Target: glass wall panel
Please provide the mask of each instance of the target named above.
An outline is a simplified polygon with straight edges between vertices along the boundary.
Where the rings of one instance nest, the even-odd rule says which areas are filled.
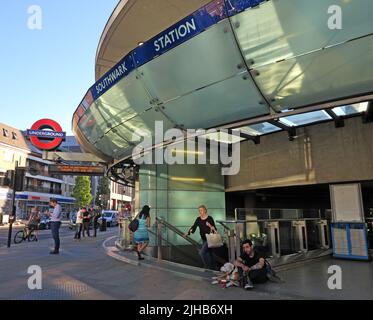
[[[225,20],[172,50],[162,55],[142,66],[138,69],[141,74],[145,85],[148,89],[150,93],[164,102],[230,77],[236,74],[244,69],[244,64],[233,34],[229,21]],[[241,69],[238,68],[239,64]]]
[[[315,50],[350,40],[368,34],[372,33],[373,21],[370,14],[373,10],[373,0],[356,0],[352,1],[338,0],[283,0],[279,1],[269,1],[262,4],[257,8],[250,9],[230,18],[234,24],[239,23],[239,27],[234,30],[247,62],[254,61],[253,68],[297,56]],[[328,12],[329,8],[336,5],[342,9],[342,30],[329,28],[328,24],[333,14]]]
[[[338,46],[267,66],[259,69],[261,74],[256,79],[256,81],[265,95],[275,99],[275,105],[280,109],[288,109],[294,107],[298,107],[351,96],[355,96],[367,93],[372,91],[373,83],[372,75],[373,73],[373,37],[371,36],[357,40]]]
[[[141,81],[137,79],[137,72],[134,71],[95,101],[100,107],[101,114],[105,119],[108,124],[108,128],[113,127],[143,112],[151,107],[150,102],[152,99],[143,86]]]
[[[364,112],[366,111],[368,106],[368,102],[363,102],[365,103],[360,103],[356,104],[343,106],[334,108],[331,110],[338,116],[345,116],[352,115]]]
[[[150,97],[140,81],[136,79],[136,72],[134,72],[122,80],[94,102],[85,113],[79,123],[79,127],[91,143],[94,143],[100,139],[104,134],[116,126],[123,122],[128,121],[151,107],[150,103],[151,97]]]
[[[78,124],[78,126],[87,139],[93,144],[97,141],[103,136],[106,131],[106,127],[105,120],[101,114],[98,107],[96,103],[93,103],[90,107],[81,118]]]
[[[183,124],[186,128],[195,129],[215,127],[222,124],[266,114],[270,112],[266,106],[260,104],[262,99],[252,81],[248,78],[244,80],[250,76],[246,73],[226,80],[197,91],[165,104],[165,113],[178,123]]]
[[[224,179],[220,171],[220,166],[214,165],[170,165],[169,168],[169,188],[172,190],[184,190],[207,191],[224,191]]]
[[[167,190],[168,188],[168,166],[164,164],[165,165],[158,165],[157,176],[157,189],[160,190]]]
[[[222,192],[206,192],[184,191],[173,191],[171,190],[168,195],[169,208],[194,208],[198,214],[198,207],[203,204],[208,208],[212,209],[215,208],[224,208],[225,204],[225,197],[222,197]]]
[[[205,137],[206,139],[216,141],[221,143],[232,144],[240,142],[246,139],[230,134],[229,134],[225,132],[217,132],[215,133],[210,133],[200,137]]]
[[[247,134],[256,136],[257,135],[261,135],[269,133],[272,133],[277,131],[281,131],[282,130],[278,127],[266,122],[262,123],[261,123],[239,128],[243,133],[247,133]]]
[[[281,122],[289,126],[297,126],[309,124],[315,122],[329,120],[333,119],[324,111],[322,111],[324,110],[306,113],[280,118],[280,122]]]
[[[141,190],[149,190],[154,189],[154,191],[157,187],[156,181],[156,177],[157,173],[156,174],[157,166],[155,165],[145,165],[140,167],[139,178]]]
[[[109,132],[103,137],[94,144],[95,147],[99,150],[105,154],[110,156],[111,157],[115,157],[116,154],[122,150],[128,149],[129,145],[126,141],[115,134],[111,132]]]

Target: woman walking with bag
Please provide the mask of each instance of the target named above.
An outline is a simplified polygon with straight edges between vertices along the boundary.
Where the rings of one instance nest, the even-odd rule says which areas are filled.
[[[140,260],[144,260],[144,259],[141,254],[149,244],[149,238],[148,227],[149,229],[151,225],[150,212],[150,207],[146,205],[145,205],[139,214],[137,219],[138,221],[138,227],[134,234],[134,240],[137,245],[136,251],[138,256],[139,261]]]
[[[199,227],[200,233],[201,238],[203,242],[202,247],[199,251],[199,256],[200,254],[202,260],[205,267],[212,270],[216,269],[216,265],[215,260],[213,256],[212,251],[208,246],[207,237],[205,236],[211,233],[217,233],[216,226],[213,218],[208,215],[206,205],[202,205],[198,208],[199,212],[199,217],[195,221],[194,225],[190,229],[186,235],[184,235],[185,237],[196,231],[197,227]]]

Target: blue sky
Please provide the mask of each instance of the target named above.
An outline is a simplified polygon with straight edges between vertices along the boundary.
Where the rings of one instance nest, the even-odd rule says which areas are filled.
[[[67,133],[71,134],[71,121],[73,113],[89,87],[94,83],[94,67],[96,50],[102,32],[118,0],[0,0],[0,91],[1,95],[0,106],[0,121],[23,130],[30,128],[35,121],[44,117],[51,118],[59,122]],[[30,15],[27,11],[30,5],[38,5],[42,10],[42,30],[31,30],[27,27]]]

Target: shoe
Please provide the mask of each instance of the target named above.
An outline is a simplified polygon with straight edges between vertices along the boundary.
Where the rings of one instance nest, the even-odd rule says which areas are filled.
[[[49,253],[55,255],[59,254],[59,251],[54,250]]]
[[[137,256],[138,256],[138,260],[144,260],[144,258],[142,257],[140,252],[136,250]]]
[[[249,279],[246,281],[249,281],[245,284],[244,289],[246,290],[250,290],[254,288],[254,287],[251,281]]]
[[[281,283],[284,281],[281,278],[274,274],[275,273],[269,272],[271,273],[267,273],[266,276],[269,281],[276,283]]]

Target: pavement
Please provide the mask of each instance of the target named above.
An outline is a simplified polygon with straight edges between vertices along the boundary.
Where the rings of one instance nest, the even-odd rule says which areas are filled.
[[[7,244],[9,226],[7,225],[5,226],[0,226],[0,248],[6,246]],[[39,240],[41,240],[51,238],[51,231],[49,230],[39,230],[38,232],[38,236]],[[11,245],[14,245],[14,237],[16,233],[24,228],[24,224],[14,224],[12,230],[12,241]],[[62,236],[66,234],[71,234],[72,231],[68,228],[68,224],[64,223],[61,228],[60,232]]]
[[[245,291],[239,288],[222,289],[218,286],[211,285],[209,281],[198,281],[179,276],[166,271],[140,266],[134,266],[112,258],[108,256],[103,244],[105,240],[117,234],[118,228],[113,228],[105,232],[99,233],[97,238],[85,238],[80,241],[73,240],[73,232],[65,230],[61,238],[61,252],[59,256],[49,255],[53,243],[51,238],[45,238],[37,242],[25,243],[14,245],[9,249],[5,247],[0,248],[0,299],[15,300],[100,300],[144,300],[182,300],[186,299],[195,300],[212,300],[303,299],[373,299],[373,266],[371,262],[364,262],[337,260],[327,258],[320,261],[281,272],[280,276],[285,280],[282,284],[269,283],[257,286],[253,291]],[[329,276],[328,267],[338,264],[343,270],[343,285],[342,290],[329,290],[327,284]],[[30,290],[27,284],[30,276],[27,272],[30,265],[37,265],[41,267],[42,273],[42,290]]]

